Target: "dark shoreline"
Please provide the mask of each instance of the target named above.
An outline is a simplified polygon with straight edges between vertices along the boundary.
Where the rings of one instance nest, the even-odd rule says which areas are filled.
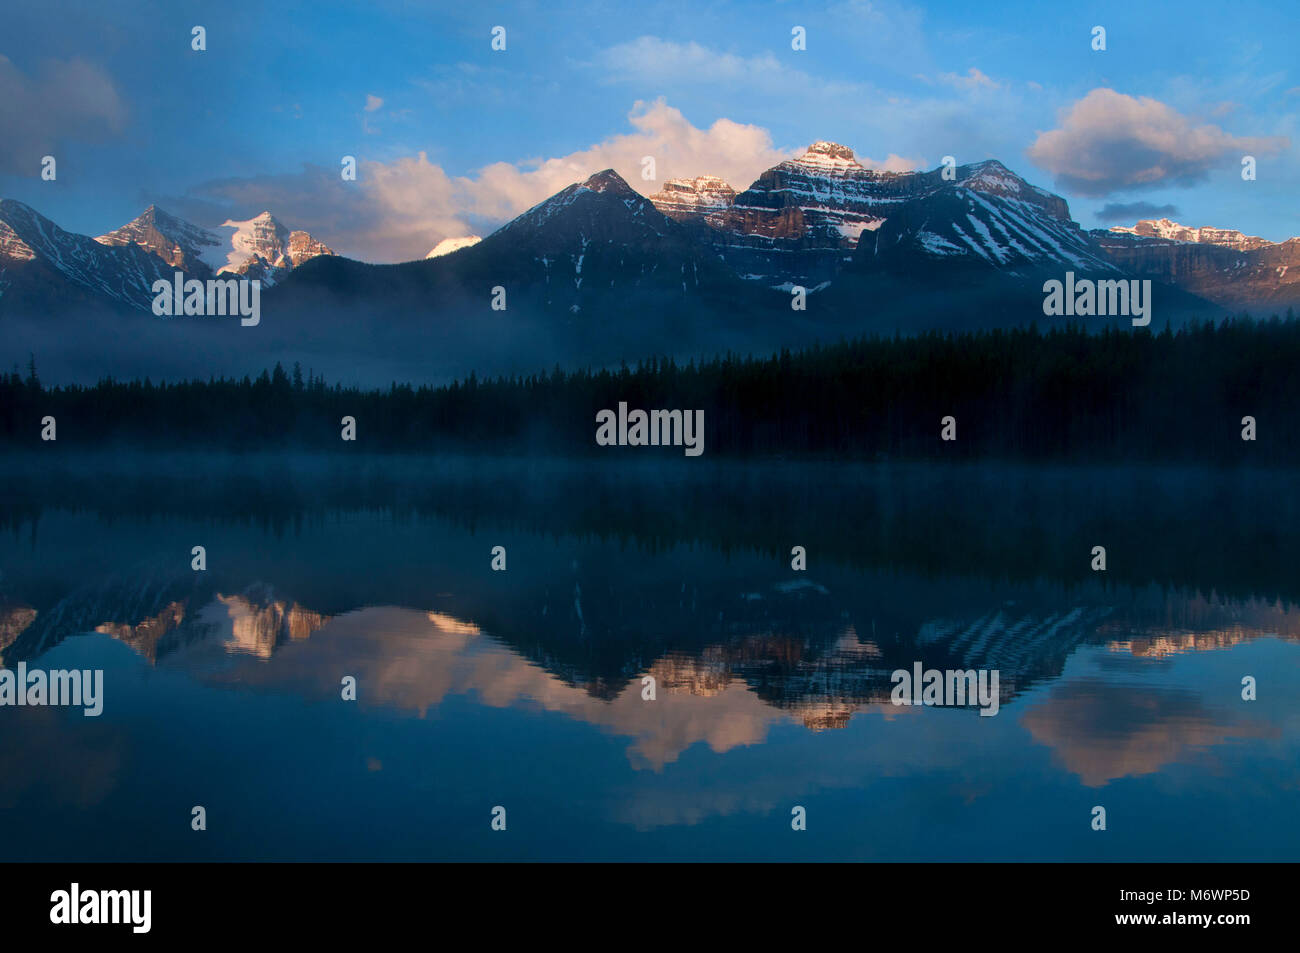
[[[865,338],[762,357],[722,356],[698,363],[655,358],[618,370],[554,370],[527,376],[465,379],[443,387],[399,385],[376,391],[332,385],[297,366],[265,371],[256,379],[166,382],[104,380],[92,386],[43,387],[35,363],[26,372],[0,376],[0,447],[41,447],[48,417],[56,420],[58,448],[346,450],[402,453],[461,452],[586,457],[603,463],[622,453],[681,458],[682,446],[598,447],[598,420],[616,407],[704,413],[703,458],[849,460],[1002,460],[1124,464],[1142,462],[1300,464],[1300,321],[1238,319],[1154,333],[1076,328]],[[344,438],[351,420],[356,440]]]
[[[952,573],[992,579],[1183,586],[1210,592],[1300,600],[1292,567],[1300,561],[1300,493],[1294,471],[1286,468],[1149,465],[1121,466],[976,462],[887,464],[634,459],[597,467],[587,458],[249,453],[42,454],[25,452],[0,459],[0,533],[39,533],[45,515],[82,512],[103,521],[178,518],[216,525],[261,525],[277,533],[293,533],[303,522],[377,511],[396,524],[438,519],[469,529],[612,541],[651,551],[682,545],[711,547],[720,553],[755,552],[788,567],[792,545],[806,546],[811,566],[831,562],[854,569]],[[1090,570],[1090,552],[1094,545],[1106,546],[1110,565],[1104,574]]]

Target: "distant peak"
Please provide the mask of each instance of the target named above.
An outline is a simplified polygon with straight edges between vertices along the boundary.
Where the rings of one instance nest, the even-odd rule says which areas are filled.
[[[480,236],[471,235],[469,236],[442,239],[425,257],[427,259],[445,256],[454,252],[474,245],[481,241]]]
[[[595,173],[582,183],[582,188],[596,192],[612,192],[618,194],[633,193],[632,189],[616,171],[611,168]]]
[[[1026,182],[997,159],[988,159],[963,167],[956,184],[979,191],[1022,198],[1039,194],[1041,192]]]
[[[724,190],[733,188],[721,177],[710,175],[702,175],[691,178],[675,178],[667,180],[665,188],[669,187],[699,191],[712,190]]]
[[[966,165],[961,167],[962,173],[970,178],[981,177],[1006,177],[1010,179],[1019,181],[1019,177],[1000,161],[996,159],[987,159]]]
[[[170,214],[155,205],[151,204],[142,215],[141,219],[161,227],[195,228],[191,224]]]
[[[140,215],[118,228],[94,239],[101,244],[112,246],[132,244],[138,245],[174,265],[186,265],[202,246],[209,246],[217,242],[216,236],[204,229],[171,215],[154,204],[150,204]]]
[[[155,205],[151,204],[134,219],[127,226],[134,224],[154,224],[158,219],[169,217],[164,212]]]
[[[806,151],[809,154],[825,155],[837,158],[855,160],[855,154],[851,148],[840,144],[829,141],[820,140],[811,144]]]
[[[268,211],[263,212],[251,218],[242,220],[228,219],[221,224],[221,228],[257,228],[279,230],[287,230],[285,226]]]
[[[841,171],[864,170],[851,148],[831,141],[820,140],[811,144],[803,154],[794,160],[798,164],[809,168],[826,171]]]
[[[1202,226],[1186,226],[1178,222],[1165,217],[1156,219],[1139,220],[1134,227],[1143,226],[1151,227],[1158,230],[1175,230],[1186,229],[1197,230]]]
[[[649,197],[656,208],[672,217],[684,214],[688,216],[724,209],[734,203],[737,192],[724,179],[709,174],[690,178],[674,178],[666,180],[662,189]]]
[[[1186,226],[1167,218],[1139,220],[1133,227],[1117,226],[1111,227],[1110,232],[1131,234],[1139,237],[1156,238],[1176,241],[1218,245],[1243,250],[1250,250],[1275,244],[1261,237],[1246,235],[1238,230],[1206,226]]]
[[[661,191],[651,198],[654,199],[688,198],[694,196],[709,196],[734,198],[736,191],[723,178],[710,175],[703,175],[692,178],[674,178],[666,181]]]
[[[1144,232],[1151,235],[1159,235],[1163,237],[1166,233],[1171,233],[1179,231],[1197,231],[1198,227],[1190,227],[1163,217],[1158,219],[1145,219],[1137,221],[1134,226],[1115,226],[1110,229],[1116,232],[1137,233]]]

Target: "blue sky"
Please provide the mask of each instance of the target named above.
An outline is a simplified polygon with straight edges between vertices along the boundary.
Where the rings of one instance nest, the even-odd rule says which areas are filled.
[[[1277,241],[1300,233],[1297,204],[1300,89],[1294,5],[1202,2],[1073,4],[936,2],[752,3],[245,3],[167,2],[104,4],[50,0],[7,8],[0,53],[0,196],[20,199],[70,230],[99,235],[155,204],[204,225],[269,209],[292,227],[305,228],[343,253],[379,262],[417,257],[443,237],[485,232],[572,181],[611,165],[648,193],[667,177],[718,174],[742,189],[758,172],[819,138],[843,142],[879,168],[932,168],[947,154],[964,163],[994,156],[1031,181],[1064,195],[1081,225],[1120,224],[1155,209],[1186,224],[1233,227]],[[358,157],[358,181],[345,184],[338,174],[342,155]],[[1242,182],[1239,162],[1245,153],[1257,156],[1258,180]],[[657,182],[639,180],[639,158],[656,156]],[[190,50],[191,26],[207,29],[207,51]],[[40,158],[58,159],[58,179],[40,180]],[[807,50],[791,50],[791,28],[806,28]],[[1090,49],[1095,25],[1106,27],[1107,51]],[[491,50],[491,29],[506,27],[506,51]]]

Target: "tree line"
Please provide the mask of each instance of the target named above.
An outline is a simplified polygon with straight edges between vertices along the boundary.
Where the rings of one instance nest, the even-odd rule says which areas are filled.
[[[279,364],[255,377],[163,382],[106,378],[93,385],[44,386],[35,360],[0,377],[0,441],[8,447],[41,445],[42,418],[56,419],[58,446],[257,450],[296,449],[402,452],[479,451],[510,453],[656,454],[681,459],[680,448],[597,448],[596,413],[603,409],[704,409],[707,455],[878,459],[985,458],[1096,461],[1249,461],[1275,464],[1300,462],[1300,321],[1236,318],[1160,332],[1073,327],[865,337],[759,357],[730,354],[684,363],[662,356],[614,369],[562,369],[525,376],[461,379],[442,386],[344,387],[296,365],[287,370]],[[345,415],[356,420],[356,443],[340,440]],[[941,420],[954,417],[956,440],[941,440]],[[1256,440],[1242,440],[1245,417],[1253,418]]]

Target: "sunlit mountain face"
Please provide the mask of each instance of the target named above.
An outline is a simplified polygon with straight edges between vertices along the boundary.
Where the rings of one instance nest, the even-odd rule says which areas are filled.
[[[1233,245],[1224,229],[1105,231],[1084,231],[1063,197],[1033,185],[996,159],[914,172],[880,172],[865,168],[848,145],[821,140],[763,172],[746,187],[710,174],[669,181],[645,196],[613,169],[594,170],[485,234],[444,239],[420,260],[389,264],[341,256],[305,230],[293,230],[269,212],[205,229],[152,205],[131,221],[95,238],[68,232],[24,202],[0,198],[0,315],[7,323],[8,354],[38,354],[47,375],[82,380],[127,374],[162,376],[254,375],[276,361],[324,369],[332,378],[386,385],[394,380],[420,383],[549,367],[612,367],[662,354],[687,361],[730,351],[754,353],[831,343],[845,337],[1044,326],[1043,284],[1068,272],[1106,280],[1138,276],[1152,280],[1161,318],[1177,327],[1249,306],[1262,315],[1281,312],[1296,299],[1295,280],[1284,275],[1299,243]],[[159,321],[157,281],[176,277],[192,280],[247,278],[267,291],[268,322],[257,335],[231,338],[217,322]],[[484,314],[485,294],[508,288],[508,306]],[[790,294],[797,287],[814,296],[813,308],[792,309]]]
[[[1230,836],[1197,842],[1195,859],[1293,857],[1300,726],[1286,712],[1300,685],[1300,617],[1295,608],[1296,521],[1283,476],[1231,471],[1052,470],[1006,467],[612,467],[605,476],[562,462],[283,459],[160,457],[146,476],[106,457],[4,477],[0,517],[0,666],[104,670],[103,716],[46,708],[7,709],[0,739],[0,806],[8,858],[690,858],[707,842],[712,856],[741,859],[1177,859],[1191,856],[1183,833],[1197,811],[1232,816]],[[973,704],[896,705],[895,672],[923,669],[998,672],[995,714]],[[231,827],[223,838],[197,842],[156,823],[158,812],[197,803]],[[1114,826],[1105,845],[1087,835],[1092,805],[1141,822]],[[509,810],[511,838],[488,840],[487,816],[496,804]],[[788,838],[791,806],[808,808],[808,838]],[[1090,550],[1106,543],[1110,562],[1104,574],[1090,569]],[[506,547],[506,570],[491,569],[492,547]],[[192,569],[192,546],[205,546],[207,569]],[[791,568],[793,546],[807,550],[807,569]],[[1244,678],[1258,681],[1257,700],[1243,699]]]

